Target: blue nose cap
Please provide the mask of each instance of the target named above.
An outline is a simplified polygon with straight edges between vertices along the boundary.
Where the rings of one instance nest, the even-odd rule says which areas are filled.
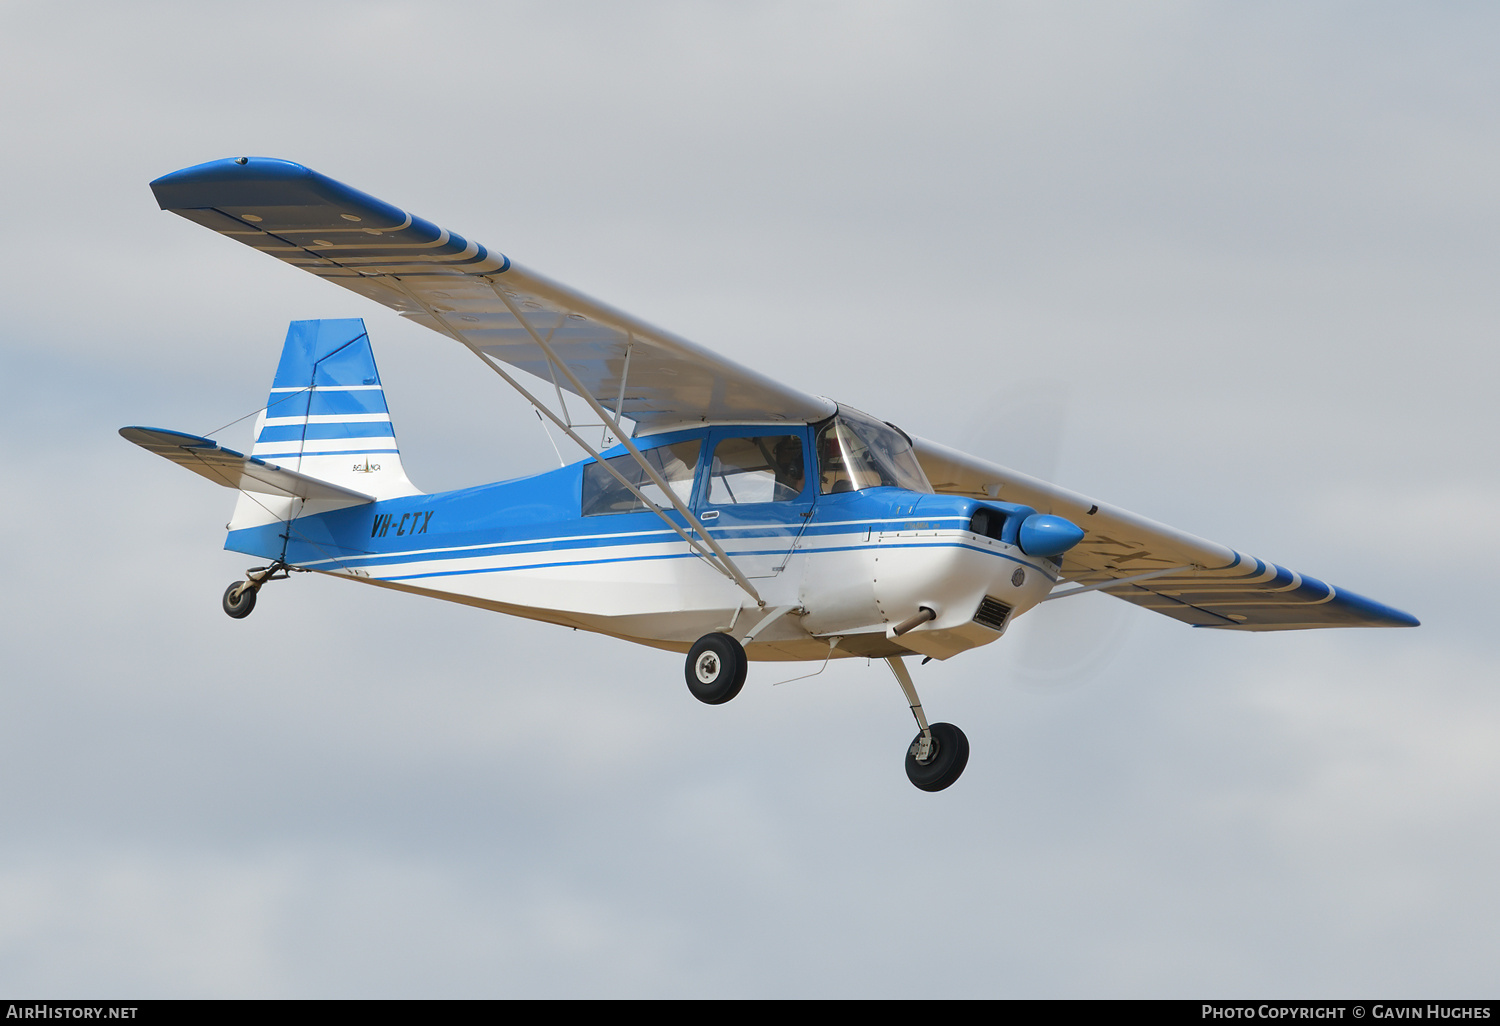
[[[1020,547],[1026,555],[1046,557],[1057,556],[1073,547],[1083,539],[1085,532],[1066,518],[1048,514],[1032,514],[1021,523],[1019,534]]]

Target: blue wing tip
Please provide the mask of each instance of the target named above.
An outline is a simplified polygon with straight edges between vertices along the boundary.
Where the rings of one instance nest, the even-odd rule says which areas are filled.
[[[272,206],[315,206],[330,203],[382,218],[392,225],[406,220],[405,211],[300,164],[280,158],[243,156],[219,159],[188,167],[157,178],[149,184],[162,210],[176,211],[209,208]]]
[[[283,183],[318,177],[316,172],[300,164],[277,158],[243,156],[215,160],[180,169],[153,180],[150,185],[162,209],[183,209],[198,205],[191,201],[206,190],[218,191],[224,187],[250,183]]]
[[[256,230],[272,233],[326,229],[348,232],[357,229],[388,237],[379,244],[387,247],[393,243],[420,247],[423,261],[439,258],[450,270],[463,269],[465,273],[503,273],[511,267],[509,259],[386,202],[297,163],[277,158],[247,156],[209,161],[162,176],[149,184],[160,207],[250,244]]]
[[[1338,588],[1335,603],[1356,612],[1366,619],[1370,626],[1393,627],[1414,627],[1422,625],[1417,618],[1406,612],[1354,593]]]

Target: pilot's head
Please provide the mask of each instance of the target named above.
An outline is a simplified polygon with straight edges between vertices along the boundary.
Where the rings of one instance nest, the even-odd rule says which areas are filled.
[[[779,480],[795,479],[800,480],[804,476],[801,438],[794,436],[786,436],[775,444],[772,455],[776,468],[776,475]]]

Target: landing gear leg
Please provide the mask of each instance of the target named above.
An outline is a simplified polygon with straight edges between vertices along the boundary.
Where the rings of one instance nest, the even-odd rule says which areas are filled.
[[[706,704],[722,704],[731,700],[739,693],[745,681],[748,661],[742,645],[733,636],[723,633],[712,633],[700,638],[693,646],[686,659],[685,676],[690,693]]]
[[[254,568],[247,571],[246,580],[232,583],[225,591],[222,601],[222,606],[226,614],[237,619],[247,617],[253,610],[259,589],[268,581],[286,579],[291,571],[299,569],[278,560],[269,566]]]
[[[935,792],[947,788],[957,780],[966,766],[969,753],[968,739],[959,728],[949,723],[928,724],[909,672],[900,657],[887,657],[887,662],[906,696],[920,732],[909,747],[906,759],[906,772],[912,783],[923,791]]]

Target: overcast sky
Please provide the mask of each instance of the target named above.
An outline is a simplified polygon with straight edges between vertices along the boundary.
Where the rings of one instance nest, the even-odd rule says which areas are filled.
[[[1278,3],[4,3],[0,4],[3,332],[6,557],[0,576],[0,993],[66,997],[888,996],[893,997],[1495,996],[1500,980],[1500,695],[1494,613],[1500,206],[1500,8],[1484,4]],[[959,784],[935,796],[912,788],[901,767],[914,725],[886,667],[850,659],[814,679],[772,688],[782,668],[754,664],[743,695],[722,708],[692,700],[674,654],[312,575],[267,588],[250,620],[225,618],[218,597],[250,562],[220,549],[233,497],[119,439],[126,423],[208,432],[263,404],[289,319],[365,317],[411,477],[427,491],[464,486],[556,465],[536,416],[460,346],[156,208],[146,183],[180,167],[245,152],[303,162],[794,386],[1412,612],[1420,629],[1251,635],[1200,631],[1100,595],[1048,604],[994,645],[916,671],[927,712],[966,730],[973,756]],[[248,445],[246,422],[217,437]]]

